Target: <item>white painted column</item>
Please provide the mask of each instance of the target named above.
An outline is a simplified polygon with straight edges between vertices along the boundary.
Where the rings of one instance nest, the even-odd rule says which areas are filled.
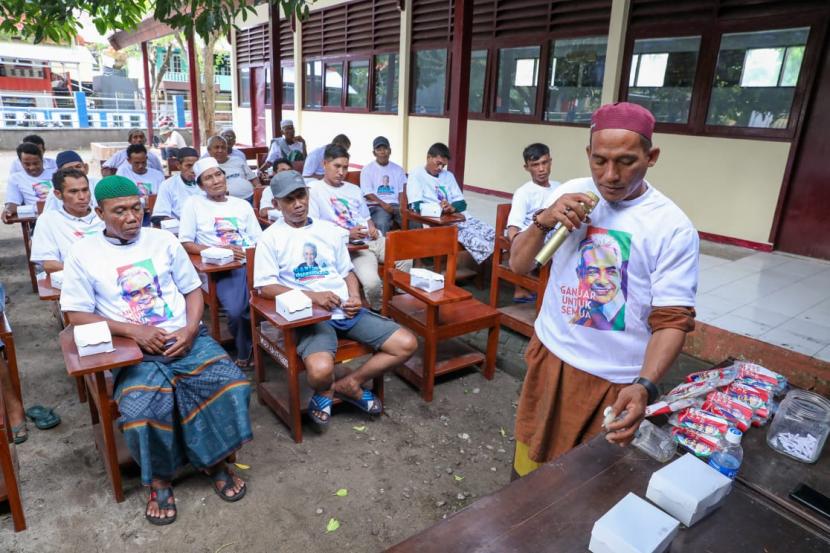
[[[408,156],[409,111],[410,65],[411,61],[410,57],[411,37],[412,8],[413,0],[406,0],[405,9],[401,12],[400,27],[400,39],[398,59],[399,82],[398,99],[398,127],[399,131],[398,138],[393,145],[393,149],[401,152],[400,164],[405,170],[409,167]]]
[[[302,60],[302,21],[296,20],[296,31],[293,37],[293,52],[295,73],[294,102],[295,119],[294,123],[296,129],[303,129],[303,107],[304,77],[304,68]]]
[[[618,100],[617,95],[620,85],[623,64],[630,0],[613,0],[610,19],[603,84],[601,99],[602,104],[612,103]]]

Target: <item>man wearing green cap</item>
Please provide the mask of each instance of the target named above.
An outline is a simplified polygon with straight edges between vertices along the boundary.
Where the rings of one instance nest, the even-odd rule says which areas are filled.
[[[105,231],[86,237],[72,246],[65,264],[61,307],[73,325],[106,321],[112,334],[132,338],[144,352],[144,361],[115,372],[114,396],[121,414],[119,423],[132,456],[141,468],[142,483],[152,488],[145,515],[150,524],[171,524],[177,517],[171,482],[178,470],[189,463],[209,477],[219,498],[234,502],[246,494],[246,483],[229,471],[225,459],[252,438],[248,409],[251,388],[242,373],[201,325],[203,305],[199,278],[178,239],[166,231],[141,226],[143,210],[137,186],[124,176],[109,176],[96,185],[97,213],[105,223]]]

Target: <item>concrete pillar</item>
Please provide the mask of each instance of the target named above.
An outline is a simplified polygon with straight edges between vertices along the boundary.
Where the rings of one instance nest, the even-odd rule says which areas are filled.
[[[603,104],[611,103],[618,100],[617,95],[619,90],[622,72],[629,10],[631,0],[613,0],[609,28],[601,102]]]
[[[294,98],[295,120],[295,128],[298,129],[298,133],[303,134],[303,104],[304,82],[304,70],[302,56],[302,24],[296,17],[294,20],[294,55],[295,75]]]
[[[176,126],[180,128],[186,128],[185,107],[185,99],[184,95],[173,95],[174,100],[176,117]]]
[[[401,152],[400,164],[405,171],[409,171],[408,149],[409,127],[409,113],[410,63],[412,6],[413,0],[406,0],[400,18],[400,40],[398,56],[398,79],[399,83],[398,94],[398,119],[399,133],[398,140],[393,143],[393,151]]]
[[[89,128],[89,120],[86,102],[86,96],[84,92],[80,91],[73,92],[74,97],[76,112],[78,118],[79,128]]]

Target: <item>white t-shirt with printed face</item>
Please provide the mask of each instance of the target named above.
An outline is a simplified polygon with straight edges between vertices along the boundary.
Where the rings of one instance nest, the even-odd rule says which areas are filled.
[[[230,196],[223,202],[214,201],[202,196],[192,196],[185,202],[180,219],[178,235],[181,242],[192,242],[203,245],[220,247],[231,246],[247,247],[255,245],[262,234],[261,228],[251,205],[246,201]]]
[[[60,205],[57,209],[46,211],[38,217],[35,231],[32,238],[30,261],[35,262],[53,261],[64,262],[72,245],[83,238],[99,233],[105,228],[105,224],[92,209],[86,216],[78,217],[70,214]]]
[[[360,188],[350,183],[344,182],[340,187],[330,186],[324,181],[312,181],[309,185],[309,216],[313,219],[318,219],[331,222],[346,230],[359,226],[366,226],[371,216]]]
[[[103,167],[114,169],[117,169],[124,165],[129,165],[127,158],[126,149],[117,152],[108,160],[103,165]],[[148,167],[156,170],[162,173],[163,169],[161,160],[155,153],[148,150],[147,153],[147,163]]]
[[[507,222],[508,227],[513,226],[518,228],[522,231],[526,229],[532,222],[532,217],[535,212],[551,205],[553,196],[556,189],[560,184],[558,181],[549,181],[549,186],[546,187],[540,186],[531,180],[526,183],[516,190],[512,199],[510,212]]]
[[[381,200],[386,203],[395,205],[399,204],[399,194],[403,191],[407,181],[406,174],[400,166],[390,161],[386,165],[382,166],[375,161],[368,164],[361,170],[360,179],[360,187],[364,196],[371,194],[375,195]],[[376,202],[366,201],[371,205],[376,204]]]
[[[39,175],[34,177],[25,172],[16,172],[10,175],[7,186],[5,202],[20,205],[36,205],[38,201],[48,201],[50,195],[53,195],[52,176],[55,170],[45,169]]]
[[[134,172],[129,164],[124,164],[119,167],[116,174],[127,178],[134,182],[138,188],[142,198],[152,194],[157,194],[161,184],[165,179],[163,172],[147,167],[145,174],[139,174]]]
[[[43,168],[54,172],[57,171],[57,166],[55,158],[51,158],[43,157]],[[15,158],[12,163],[10,169],[9,174],[20,172],[26,172],[22,165],[19,159]]]
[[[115,321],[157,326],[171,333],[186,326],[186,304],[184,296],[200,287],[201,282],[187,254],[174,235],[166,231],[152,228],[142,228],[137,241],[126,245],[116,245],[107,240],[102,232],[85,238],[73,245],[64,266],[64,277],[60,301],[62,310],[95,313]]]
[[[159,187],[158,194],[152,213],[152,217],[171,217],[176,219],[180,219],[183,206],[187,199],[192,196],[200,196],[204,197],[204,193],[200,187],[195,183],[189,185],[184,182],[179,173],[163,181]]]
[[[416,202],[439,203],[444,200],[450,203],[463,200],[463,195],[453,174],[446,170],[440,171],[437,177],[429,174],[423,166],[419,166],[410,172],[406,189],[408,202],[412,205]]]
[[[535,331],[544,345],[562,360],[581,370],[615,383],[630,383],[640,372],[651,333],[647,322],[653,307],[694,306],[698,275],[699,238],[697,232],[688,218],[673,202],[649,184],[646,192],[633,200],[611,204],[601,199],[590,215],[591,223],[571,233],[554,256],[541,310],[535,324]],[[566,193],[591,191],[601,198],[591,178],[570,180],[557,188],[554,199]]]
[[[44,206],[44,212],[59,209],[61,209],[63,205],[63,201],[56,196],[54,189],[48,196]],[[89,184],[90,196],[90,205],[93,209],[97,206],[97,202],[95,198],[94,191],[96,185],[99,180],[97,177],[91,177],[87,175],[87,179]]]
[[[238,158],[230,155],[227,160],[218,166],[225,172],[228,188],[228,193],[236,198],[247,199],[253,195],[253,186],[250,181],[256,177],[256,174],[248,167],[247,162]]]
[[[337,228],[332,223],[312,219],[310,224],[300,228],[295,228],[282,221],[278,221],[265,230],[256,249],[254,277],[254,286],[259,287],[276,284],[293,289],[316,292],[332,291],[345,302],[349,296],[345,278],[354,269],[345,243],[341,238]],[[332,312],[334,318],[344,318],[343,310],[337,309]]]

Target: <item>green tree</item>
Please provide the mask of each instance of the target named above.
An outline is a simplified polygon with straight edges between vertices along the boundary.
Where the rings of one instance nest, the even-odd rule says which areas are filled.
[[[150,16],[187,35],[194,33],[208,41],[213,34],[228,34],[233,27],[237,16],[244,20],[255,11],[252,3],[236,0],[1,0],[0,5],[0,33],[9,33],[31,38],[37,43],[47,39],[59,43],[70,43],[79,32],[79,20],[71,14],[83,12],[88,13],[100,34],[122,30],[134,30],[143,19]],[[285,14],[292,14],[303,20],[307,18],[310,4],[315,0],[268,0],[273,4],[279,4]]]

